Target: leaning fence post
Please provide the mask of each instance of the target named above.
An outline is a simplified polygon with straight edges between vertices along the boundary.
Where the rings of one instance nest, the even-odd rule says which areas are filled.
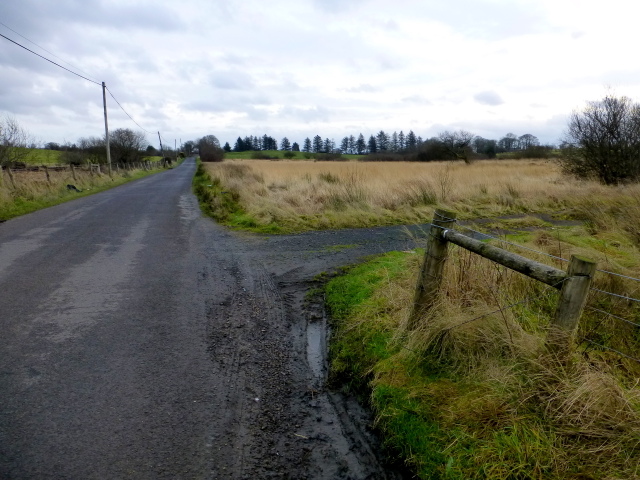
[[[579,320],[585,306],[591,283],[597,267],[596,262],[572,254],[567,272],[567,276],[563,283],[554,318],[550,326],[547,339],[547,343],[550,349],[556,353],[565,354],[569,352]]]
[[[443,270],[447,255],[448,242],[442,235],[444,230],[452,227],[455,222],[456,213],[444,210],[436,209],[428,236],[424,259],[417,283],[412,311],[410,315],[408,325],[409,329],[415,328],[420,315],[433,306],[438,291],[441,283]]]
[[[12,185],[14,190],[16,189],[16,186],[14,178],[12,171],[10,167],[7,167],[7,171]]]

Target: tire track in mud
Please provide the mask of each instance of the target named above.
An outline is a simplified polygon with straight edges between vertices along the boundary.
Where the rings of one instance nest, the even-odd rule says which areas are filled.
[[[305,297],[308,290],[318,284],[312,279],[317,274],[350,263],[367,255],[382,252],[378,235],[358,230],[273,237],[263,237],[231,232],[205,219],[202,242],[205,246],[199,290],[209,299],[207,306],[209,351],[215,375],[222,379],[220,393],[216,395],[217,427],[212,440],[213,478],[346,479],[395,479],[403,477],[386,467],[378,458],[380,450],[371,426],[372,419],[353,398],[325,389],[326,365],[326,321],[322,305],[309,303]],[[397,246],[406,246],[407,238],[400,228],[381,237]],[[353,247],[337,252],[326,246],[348,243]]]

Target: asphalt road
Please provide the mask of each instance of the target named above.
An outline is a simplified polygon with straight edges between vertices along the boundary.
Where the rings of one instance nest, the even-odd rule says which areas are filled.
[[[401,229],[373,229],[273,237],[261,237],[231,233],[201,215],[190,187],[195,165],[191,158],[179,167],[88,197],[0,223],[0,479],[313,478],[400,478],[383,465],[368,427],[369,417],[350,399],[324,389],[324,326],[321,308],[310,311],[303,301],[313,275],[369,254],[410,245]],[[350,245],[346,248],[325,248],[332,245]]]

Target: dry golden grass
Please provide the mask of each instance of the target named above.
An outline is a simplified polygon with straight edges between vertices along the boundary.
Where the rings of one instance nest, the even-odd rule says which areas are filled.
[[[243,210],[259,225],[278,224],[286,231],[325,228],[425,222],[430,220],[435,205],[457,211],[461,218],[484,217],[523,212],[557,212],[572,208],[586,200],[605,198],[611,190],[595,182],[576,180],[562,175],[556,163],[538,160],[498,161],[481,161],[470,165],[450,162],[417,163],[401,162],[335,162],[232,160],[217,164],[205,164],[211,176],[220,180],[225,188],[238,193]],[[620,187],[620,192],[626,189],[632,194],[640,195],[640,189],[635,187]]]
[[[0,171],[0,219],[4,220],[70,199],[85,194],[114,186],[144,175],[146,171],[137,169],[131,170],[114,169],[110,177],[106,172],[104,165],[102,169],[104,173],[90,172],[84,167],[76,167],[75,172],[75,179],[72,170],[57,171],[49,169],[49,178],[43,169],[36,171],[16,171],[12,172],[13,180],[6,170]],[[84,193],[80,193],[66,189],[69,184],[75,186]]]

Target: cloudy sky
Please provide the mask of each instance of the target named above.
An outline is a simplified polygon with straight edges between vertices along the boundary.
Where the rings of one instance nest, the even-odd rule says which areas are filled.
[[[266,134],[299,142],[317,134],[340,141],[342,136],[411,130],[427,139],[446,129],[464,129],[487,138],[500,139],[506,132],[535,134],[543,143],[556,143],[563,132],[569,112],[610,92],[640,100],[640,66],[633,51],[638,42],[637,7],[631,0],[413,0],[139,0],[1,0],[0,5],[0,33],[90,79],[105,84],[139,125],[151,132],[160,131],[166,140],[190,140],[210,133],[232,144],[238,136]],[[82,137],[103,135],[102,88],[65,71],[0,37],[0,114],[13,116],[39,141],[73,142]],[[139,129],[109,96],[110,127]],[[147,139],[157,146],[157,138],[148,134]]]

